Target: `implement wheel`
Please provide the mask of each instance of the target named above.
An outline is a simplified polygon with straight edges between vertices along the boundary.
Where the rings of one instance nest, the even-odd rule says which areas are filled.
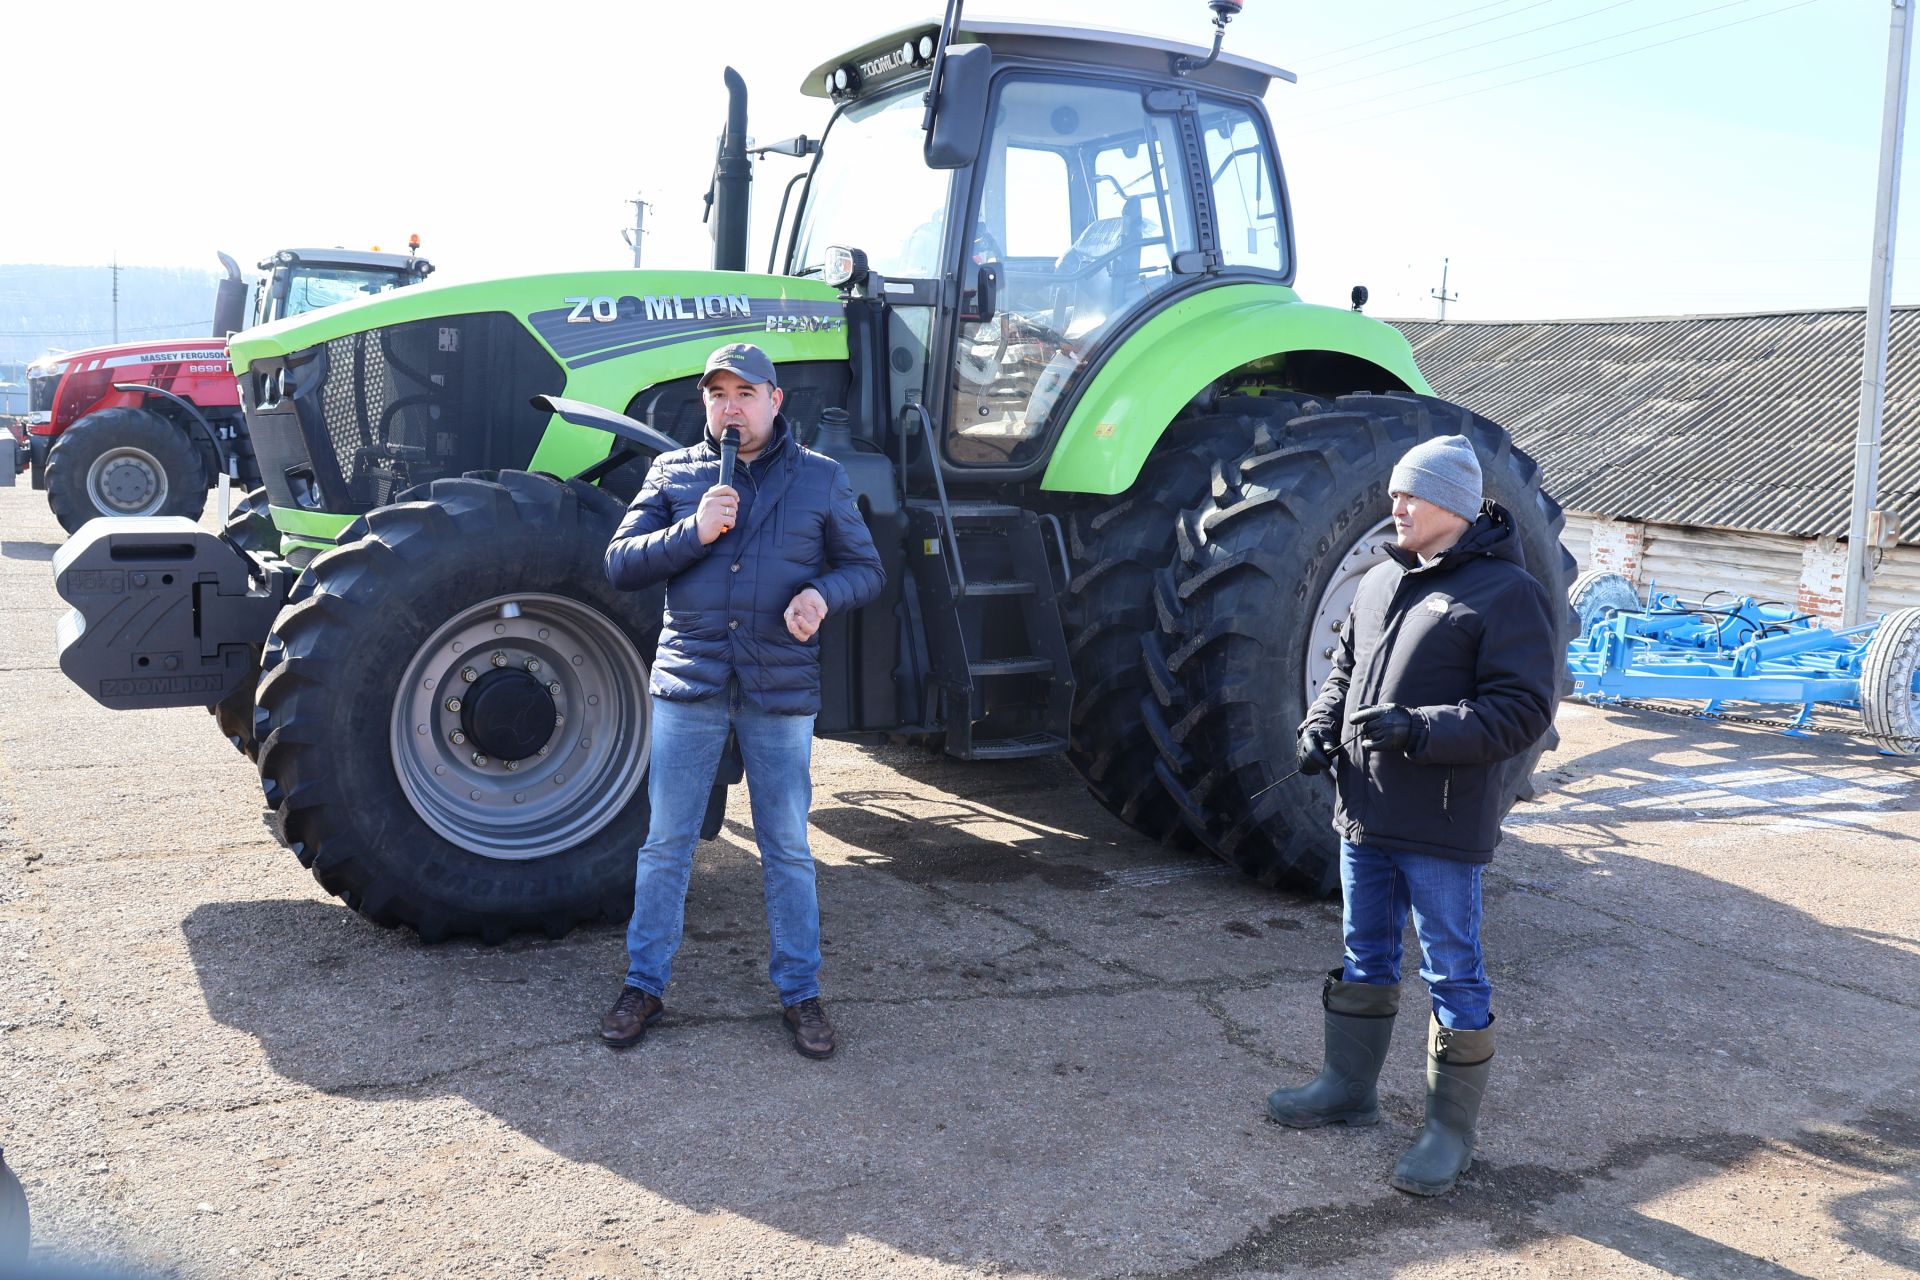
[[[169,420],[145,409],[124,407],[99,410],[83,417],[54,440],[45,466],[49,508],[70,535],[91,519],[102,517],[178,515],[197,520],[205,508],[209,480],[205,462],[193,439]]]
[[[1141,638],[1155,629],[1152,579],[1172,558],[1177,517],[1205,497],[1214,466],[1246,452],[1262,422],[1282,422],[1316,403],[1295,396],[1223,399],[1217,413],[1174,423],[1159,442],[1132,488],[1119,498],[1083,505],[1070,512],[1069,537],[1074,576],[1063,598],[1064,623],[1077,687],[1068,757],[1095,797],[1119,818],[1144,834],[1179,846],[1195,843],[1154,767],[1159,756],[1140,705],[1150,691],[1141,661]]]
[[[1890,751],[1904,755],[1920,754],[1920,656],[1920,608],[1904,608],[1884,615],[1870,640],[1862,664],[1859,701],[1866,729]]]
[[[1485,493],[1515,517],[1527,564],[1553,600],[1564,600],[1574,563],[1557,542],[1563,523],[1559,507],[1540,490],[1539,468],[1495,425],[1457,406],[1409,393],[1350,396],[1282,425],[1263,426],[1249,451],[1222,467],[1208,497],[1181,517],[1175,561],[1155,582],[1160,627],[1142,643],[1155,697],[1145,713],[1160,720],[1161,772],[1191,828],[1224,859],[1265,884],[1325,896],[1338,889],[1338,841],[1331,830],[1332,786],[1326,776],[1292,776],[1296,731],[1327,672],[1358,583],[1392,540],[1387,484],[1392,467],[1410,446],[1438,436],[1461,433],[1473,441],[1483,469]],[[1550,736],[1506,767],[1505,794],[1519,799]],[[1563,652],[1573,622],[1568,610],[1552,643]]]
[[[327,890],[376,923],[413,927],[426,942],[466,933],[494,943],[521,929],[559,936],[581,922],[630,914],[636,846],[648,826],[645,776],[650,746],[649,666],[660,629],[662,594],[616,592],[605,580],[601,558],[623,510],[618,500],[586,484],[506,471],[496,478],[442,479],[356,521],[309,566],[269,640],[272,661],[258,688],[259,768],[275,831]]]

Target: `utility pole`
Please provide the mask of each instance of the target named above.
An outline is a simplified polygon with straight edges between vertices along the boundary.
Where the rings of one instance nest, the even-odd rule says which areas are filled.
[[[1439,322],[1445,323],[1447,302],[1457,300],[1458,295],[1447,293],[1447,282],[1450,259],[1443,258],[1443,272],[1441,284],[1437,291],[1430,291],[1430,297],[1439,301]]]
[[[110,268],[112,285],[111,291],[112,341],[117,345],[119,340],[118,331],[118,286],[119,268],[117,262],[117,249],[113,252],[112,263]]]
[[[1869,525],[1877,497],[1879,453],[1888,359],[1891,290],[1900,170],[1912,36],[1909,0],[1892,0],[1889,48],[1869,295],[1865,318],[1866,328],[1842,618],[1844,628],[1864,622],[1871,574]]]
[[[651,207],[649,203],[637,197],[626,202],[635,206],[634,226],[629,229],[623,229],[623,238],[633,251],[633,266],[638,269],[642,264],[642,238],[645,233],[644,222],[646,213]]]

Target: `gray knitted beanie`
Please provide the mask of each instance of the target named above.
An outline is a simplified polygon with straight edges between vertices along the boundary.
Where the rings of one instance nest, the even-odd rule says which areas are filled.
[[[1409,450],[1392,470],[1389,486],[1390,492],[1407,494],[1439,506],[1470,521],[1478,518],[1482,499],[1482,472],[1471,443],[1464,436],[1452,435],[1426,441]]]

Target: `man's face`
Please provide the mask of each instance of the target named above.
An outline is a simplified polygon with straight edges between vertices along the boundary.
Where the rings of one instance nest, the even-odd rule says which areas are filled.
[[[1392,493],[1392,514],[1398,546],[1416,556],[1431,557],[1453,546],[1471,523],[1463,517],[1421,498],[1402,493]]]
[[[783,399],[781,389],[770,385],[753,383],[730,371],[720,370],[708,376],[703,390],[709,431],[716,441],[727,427],[738,428],[741,438],[740,455],[750,458],[764,448],[771,438],[773,420]]]

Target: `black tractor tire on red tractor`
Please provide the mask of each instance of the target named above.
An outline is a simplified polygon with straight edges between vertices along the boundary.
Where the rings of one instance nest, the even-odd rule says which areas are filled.
[[[183,516],[196,521],[205,509],[209,480],[206,458],[187,432],[163,416],[143,408],[115,407],[86,414],[54,440],[45,465],[49,508],[69,535],[93,518],[144,515]]]
[[[1154,694],[1142,708],[1162,748],[1160,771],[1191,829],[1222,858],[1266,885],[1325,897],[1338,890],[1338,840],[1331,828],[1332,784],[1327,776],[1293,775],[1296,733],[1309,704],[1305,675],[1309,643],[1325,643],[1314,620],[1348,559],[1373,543],[1392,508],[1386,491],[1392,466],[1413,444],[1442,435],[1464,435],[1473,442],[1483,470],[1485,496],[1505,506],[1516,521],[1527,565],[1556,605],[1556,653],[1563,653],[1574,623],[1565,603],[1575,564],[1558,542],[1564,523],[1560,507],[1541,490],[1540,470],[1498,426],[1460,407],[1413,393],[1348,396],[1281,426],[1263,426],[1249,451],[1219,468],[1210,495],[1180,517],[1177,555],[1155,584],[1160,626],[1142,645]],[[1529,795],[1533,764],[1555,739],[1549,735],[1503,768],[1507,803]],[[1569,684],[1556,682],[1555,705]]]
[[[258,556],[278,556],[281,544],[279,532],[271,518],[267,491],[261,487],[252,490],[232,509],[223,531],[224,538],[238,550]],[[258,742],[255,730],[255,693],[261,665],[261,646],[255,645],[252,654],[252,674],[228,698],[209,708],[221,732],[235,748],[250,759],[256,759]]]
[[[1132,828],[1175,847],[1193,847],[1195,840],[1155,769],[1158,751],[1139,710],[1150,690],[1141,660],[1141,639],[1157,627],[1151,584],[1175,552],[1175,528],[1181,512],[1205,499],[1214,465],[1245,453],[1262,423],[1283,421],[1319,402],[1299,396],[1223,398],[1209,414],[1178,419],[1159,440],[1135,483],[1119,498],[1080,502],[1066,513],[1073,577],[1062,597],[1062,612],[1076,684],[1068,758],[1098,801]]]
[[[559,936],[586,920],[625,918],[631,913],[636,841],[647,828],[646,762],[650,724],[646,678],[661,625],[663,593],[615,591],[606,581],[601,560],[624,506],[593,486],[520,471],[437,480],[361,517],[309,565],[269,636],[267,668],[258,686],[259,768],[274,831],[328,891],[377,924],[411,927],[428,943],[463,934],[494,944],[521,930]],[[495,695],[509,699],[490,732],[463,716]],[[512,750],[491,745],[487,733],[519,735]]]

